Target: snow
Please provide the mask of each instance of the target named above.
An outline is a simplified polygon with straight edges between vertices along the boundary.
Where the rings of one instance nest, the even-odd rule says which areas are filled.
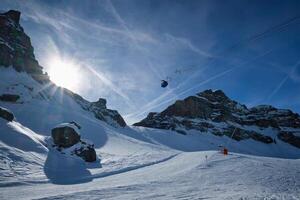
[[[89,181],[70,185],[66,184],[62,185],[48,183],[36,185],[17,186],[17,191],[15,187],[7,187],[1,194],[9,199],[23,199],[66,199],[299,199],[300,187],[299,160],[294,160],[276,159],[260,157],[254,157],[237,154],[233,154],[225,156],[213,151],[196,152],[181,153],[170,159],[154,164],[129,171],[100,178],[95,178]],[[204,158],[207,154],[207,160]]]
[[[300,199],[300,149],[278,140],[276,144],[266,144],[251,140],[245,140],[238,142],[225,137],[221,137],[208,133],[203,133],[193,130],[187,131],[188,135],[182,135],[172,131],[130,126],[123,128],[113,127],[95,118],[93,114],[84,110],[69,96],[64,94],[61,89],[53,85],[49,86],[39,84],[26,74],[22,73],[17,73],[10,68],[4,69],[0,67],[0,93],[8,90],[12,93],[20,95],[22,101],[15,103],[0,102],[0,106],[11,110],[17,118],[12,122],[8,122],[0,118],[0,199],[170,199]],[[49,144],[51,131],[58,123],[74,121],[80,125],[81,137],[94,143],[97,155],[100,159],[92,163],[85,163],[81,158],[57,151]],[[219,151],[220,146],[226,146],[229,150],[229,156],[224,156]],[[265,129],[265,135],[272,134],[272,129]],[[14,88],[15,83],[20,86]],[[246,127],[250,130],[255,127]]]
[[[57,125],[53,128],[60,128],[67,127],[72,128],[79,136],[80,134],[79,128],[74,124],[70,123],[69,123],[62,123]]]

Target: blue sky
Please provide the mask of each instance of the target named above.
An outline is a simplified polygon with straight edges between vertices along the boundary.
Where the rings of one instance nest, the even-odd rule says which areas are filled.
[[[51,67],[50,60],[54,57],[59,57],[76,64],[76,68],[79,75],[75,77],[78,84],[71,89],[93,102],[102,96],[108,100],[108,107],[118,110],[129,124],[141,119],[151,111],[161,111],[177,99],[181,99],[209,88],[216,89],[222,89],[229,97],[250,107],[261,104],[271,104],[280,108],[288,108],[300,113],[300,1],[253,0],[249,1],[244,0],[226,1],[217,0],[177,1],[152,0],[84,1],[80,0],[52,1],[39,0],[31,1],[25,1],[1,0],[0,10],[16,9],[22,11],[22,18],[21,23],[27,33],[31,38],[37,59],[47,72]],[[169,87],[165,89],[160,88],[160,79],[171,78]]]

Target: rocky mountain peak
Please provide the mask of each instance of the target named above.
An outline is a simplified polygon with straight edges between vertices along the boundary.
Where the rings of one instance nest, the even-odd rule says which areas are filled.
[[[42,67],[39,64],[34,55],[34,50],[31,44],[30,38],[25,34],[23,29],[19,23],[21,14],[19,11],[13,10],[4,13],[0,13],[0,66],[7,67],[11,66],[19,72],[25,72],[31,75],[33,79],[34,79],[40,83],[48,83],[49,79],[48,75],[43,73]]]
[[[197,94],[199,97],[203,97],[206,98],[211,101],[216,102],[221,102],[230,101],[230,100],[225,94],[222,90],[218,90],[214,91],[211,89],[207,89],[209,90],[206,90]]]
[[[98,101],[94,102],[89,102],[79,95],[67,89],[62,90],[68,95],[72,97],[81,107],[82,109],[90,112],[94,114],[95,118],[96,118],[109,124],[115,127],[124,127],[126,126],[126,122],[118,112],[119,111],[108,109],[106,106],[107,101],[103,98],[99,98]]]
[[[226,135],[230,137],[235,132],[233,139],[237,140],[252,139],[267,143],[272,143],[276,142],[276,138],[300,148],[300,118],[298,114],[286,109],[278,109],[269,105],[262,105],[251,108],[249,108],[231,99],[221,90],[206,90],[194,96],[190,96],[182,100],[178,100],[160,113],[149,113],[147,117],[134,125],[154,128],[175,130],[180,133],[186,134],[187,130],[195,130],[201,132],[208,132],[220,136]],[[273,135],[269,134],[270,130],[270,128]]]
[[[12,20],[14,20],[12,21],[16,24],[19,24],[21,13],[22,12],[14,10],[10,10],[7,12],[2,14],[5,15]]]
[[[107,102],[106,99],[102,98],[99,98],[99,100],[95,102],[92,102],[91,104],[96,107],[103,109],[106,109],[107,108],[106,105]]]

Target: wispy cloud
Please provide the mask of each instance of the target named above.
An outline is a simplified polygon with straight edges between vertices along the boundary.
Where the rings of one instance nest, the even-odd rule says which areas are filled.
[[[207,58],[211,58],[216,57],[210,53],[207,52],[198,48],[197,46],[193,45],[191,41],[190,40],[186,38],[173,36],[173,35],[169,33],[165,33],[164,35],[167,42],[171,43],[172,45],[182,47],[190,50],[195,53],[196,53],[200,56],[207,57]]]
[[[92,68],[93,67],[86,66],[88,70],[92,72],[98,79],[100,79],[103,83],[120,96],[125,100],[126,100],[127,103],[130,107],[132,104],[129,97],[119,89],[108,79],[103,75]]]
[[[102,42],[106,36],[109,42],[118,41],[121,39],[126,40],[134,38],[136,41],[149,43],[153,43],[157,42],[152,36],[146,33],[137,31],[128,31],[128,29],[123,30],[125,26],[121,27],[123,28],[110,27],[106,25],[102,24],[98,21],[97,22],[84,19],[78,17],[71,13],[66,10],[62,10],[57,8],[49,7],[45,5],[41,6],[35,2],[27,2],[29,1],[20,3],[20,6],[25,7],[28,11],[24,13],[25,17],[30,19],[38,23],[47,25],[53,28],[61,34],[63,34],[65,29],[78,33],[87,32],[83,27],[87,27],[94,30],[103,33],[102,38],[97,37]],[[94,39],[98,39],[92,35],[94,34],[85,34],[85,37],[91,37]],[[123,25],[124,23],[119,16],[118,20]],[[116,12],[112,12],[116,18],[118,16]]]
[[[107,0],[107,4],[112,14],[116,19],[129,37],[133,43],[135,47],[143,53],[145,58],[145,63],[159,79],[162,79],[162,77],[158,70],[153,66],[151,61],[146,54],[144,49],[139,43],[142,41],[141,38],[143,39],[147,39],[147,41],[150,41],[154,43],[157,43],[157,41],[153,38],[148,35],[144,34],[144,37],[137,37],[137,35],[129,29],[125,21],[124,20],[117,11],[113,4],[110,0]]]
[[[279,83],[276,87],[270,94],[266,99],[267,102],[269,102],[273,97],[281,88],[289,78],[289,75],[286,75]]]
[[[272,92],[267,96],[266,101],[268,102],[272,99],[275,94],[277,94],[282,87],[290,78],[295,80],[298,81],[300,80],[298,76],[297,75],[296,69],[298,68],[300,64],[300,60],[298,60],[295,65],[290,69],[292,70],[289,70],[285,76],[278,84]]]

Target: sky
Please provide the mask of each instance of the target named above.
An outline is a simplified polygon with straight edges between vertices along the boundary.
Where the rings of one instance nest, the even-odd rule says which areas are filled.
[[[22,11],[21,24],[31,39],[37,60],[51,76],[51,69],[61,67],[56,61],[71,66],[73,74],[71,83],[67,87],[90,101],[96,101],[99,97],[106,98],[109,108],[118,110],[129,125],[140,120],[150,112],[159,112],[179,99],[194,95],[206,89],[221,89],[231,98],[249,107],[264,104],[270,104],[279,108],[288,108],[300,114],[300,1],[278,0],[187,0],[116,0],[83,1],[79,0],[38,0],[32,1],[18,0],[1,0],[0,10],[16,9]],[[169,79],[168,88],[160,88],[161,79]]]

